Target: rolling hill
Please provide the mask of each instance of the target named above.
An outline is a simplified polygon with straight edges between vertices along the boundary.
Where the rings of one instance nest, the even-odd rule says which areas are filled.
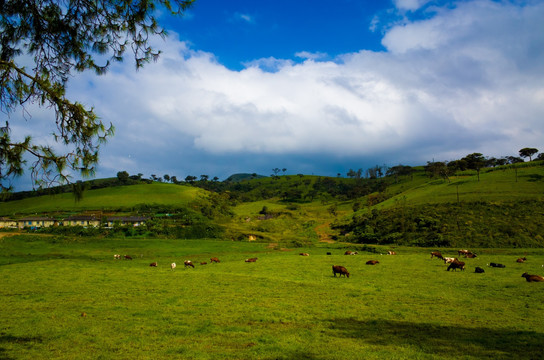
[[[206,182],[195,182],[193,186],[161,183],[122,186],[86,191],[81,202],[75,202],[72,194],[50,195],[0,203],[0,216],[16,217],[32,214],[96,211],[129,213],[144,204],[150,208],[173,207],[180,209],[189,206],[223,229],[222,238],[234,240],[254,240],[288,246],[304,246],[321,241],[336,241],[366,244],[414,245],[431,247],[476,245],[482,247],[543,247],[544,241],[540,233],[544,225],[544,168],[542,160],[510,166],[482,169],[479,175],[474,171],[464,171],[448,178],[430,178],[423,167],[415,167],[410,175],[372,179],[337,178],[299,175],[240,179],[236,182],[213,183],[213,192],[206,190]]]

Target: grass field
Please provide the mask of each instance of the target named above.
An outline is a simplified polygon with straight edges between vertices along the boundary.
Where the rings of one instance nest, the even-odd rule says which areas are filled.
[[[362,359],[534,359],[541,358],[544,338],[544,283],[528,283],[520,276],[524,271],[543,275],[544,249],[472,249],[479,257],[467,260],[467,271],[448,272],[442,261],[430,258],[430,249],[396,248],[398,255],[390,256],[367,252],[354,256],[344,256],[345,244],[324,244],[288,251],[275,250],[266,244],[209,240],[115,239],[66,238],[47,236],[24,235],[0,237],[0,327],[0,359],[9,359]],[[332,277],[332,264],[343,265],[352,273],[349,279]],[[112,259],[115,253],[133,255],[134,261]],[[213,256],[221,258],[220,264],[198,265]],[[194,269],[186,269],[181,265],[186,258],[197,264]],[[490,261],[506,264],[504,269],[486,267]],[[474,266],[484,267],[485,274],[474,274]],[[514,259],[526,255],[527,263],[517,264]],[[377,266],[364,265],[370,259],[380,260]],[[454,255],[454,249],[440,249],[444,255]],[[247,257],[258,257],[257,263],[244,263]],[[173,272],[168,265],[174,261],[179,265]],[[148,267],[153,260],[160,265],[156,268]],[[309,252],[309,257],[298,256],[298,252]]]
[[[0,203],[0,215],[45,213],[43,212],[59,212],[74,211],[79,212],[87,210],[103,210],[116,211],[120,209],[129,209],[134,206],[143,204],[152,205],[157,204],[182,206],[193,200],[198,196],[206,192],[201,189],[194,187],[160,183],[153,184],[122,186],[85,191],[81,201],[76,202],[72,193],[49,195],[8,202]]]

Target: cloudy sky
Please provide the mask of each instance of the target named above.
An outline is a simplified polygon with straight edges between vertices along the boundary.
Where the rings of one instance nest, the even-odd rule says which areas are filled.
[[[116,134],[103,149],[96,177],[109,177],[124,169],[131,174],[184,176],[205,174],[222,180],[234,173],[243,172],[271,175],[273,168],[286,168],[288,174],[345,175],[348,170],[383,165],[421,165],[429,161],[450,161],[474,152],[496,157],[516,155],[523,146],[544,149],[544,0],[462,0],[458,1],[428,0],[296,0],[197,0],[194,7],[182,18],[162,18],[171,36],[155,45],[164,52],[159,60],[136,72],[131,61],[115,65],[107,75],[98,77],[92,74],[77,75],[69,84],[69,95],[96,109],[103,122],[115,124]]]

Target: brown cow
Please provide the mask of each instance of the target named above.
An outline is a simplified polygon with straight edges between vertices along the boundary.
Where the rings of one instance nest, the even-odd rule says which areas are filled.
[[[307,253],[301,253],[298,255],[303,256],[311,256]]]
[[[477,256],[477,255],[471,252],[467,252],[469,253],[465,254],[465,258],[476,258]]]
[[[366,265],[374,265],[379,264],[379,261],[375,260],[370,260],[366,262]]]
[[[244,261],[246,262],[256,262],[258,258],[249,258]]]
[[[157,267],[158,266],[157,262],[154,262],[149,265],[151,267]]]
[[[457,260],[455,261],[451,262],[447,269],[448,272],[451,268],[452,269],[455,271],[457,270],[455,269],[460,269],[463,271],[465,268],[465,263]]]
[[[206,262],[201,262],[200,265],[205,265],[208,263]]]
[[[343,275],[348,277],[349,279],[350,274],[345,267],[336,265],[333,265],[332,268],[334,277],[336,277],[337,272],[339,275],[340,273],[340,277]]]
[[[388,251],[388,255],[396,255],[396,252],[394,251]]]
[[[444,259],[441,253],[437,251],[433,251],[432,253],[431,251],[431,260],[434,257],[436,257],[443,260]]]
[[[132,257],[129,255],[124,255],[124,259],[128,260],[132,260]]]
[[[526,272],[522,274],[522,277],[525,277],[527,282],[544,282],[544,277],[539,275],[531,275]]]
[[[523,263],[527,260],[526,257],[522,257],[524,258],[518,258],[516,261],[516,262],[521,263]]]
[[[220,261],[217,257],[214,257],[210,258],[210,263],[220,263]]]
[[[349,251],[349,250],[345,252],[345,255],[355,255],[359,253],[356,251]]]
[[[184,261],[184,266],[186,267],[190,267],[194,268],[194,264],[191,262],[193,261],[187,260]]]
[[[458,254],[459,256],[464,255],[468,255],[466,254],[470,253],[470,251],[465,249],[463,250],[458,250]]]

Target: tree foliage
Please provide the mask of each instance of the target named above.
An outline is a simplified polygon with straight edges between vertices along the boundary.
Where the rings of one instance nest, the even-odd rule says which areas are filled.
[[[538,153],[538,149],[534,148],[523,148],[519,150],[519,155],[524,158],[527,157],[531,158],[530,159],[531,162],[532,160],[532,156]]]
[[[51,146],[37,143],[29,135],[20,140],[11,137],[12,124],[6,120],[0,131],[0,187],[3,191],[10,190],[12,179],[23,174],[26,164],[26,156],[31,155],[33,161],[30,167],[34,185],[41,186],[69,181],[71,171],[84,175],[92,174],[97,163],[100,145],[113,135],[113,126],[104,124],[94,110],[66,96],[66,84],[73,73],[91,70],[100,75],[106,72],[112,61],[122,61],[126,51],[132,51],[137,69],[157,58],[160,52],[148,45],[151,38],[157,36],[165,37],[166,31],[157,23],[155,12],[166,11],[175,15],[182,14],[195,0],[122,0],[118,1],[48,0],[2,0],[0,4],[0,110],[8,117],[18,108],[22,107],[25,117],[29,119],[28,104],[54,109],[56,128],[52,138],[63,147],[60,152]]]

